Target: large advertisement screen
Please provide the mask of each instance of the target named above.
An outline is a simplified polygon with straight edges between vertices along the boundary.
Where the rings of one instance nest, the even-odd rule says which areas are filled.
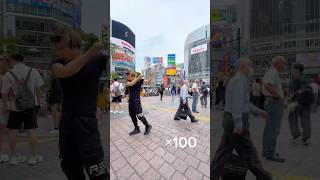
[[[121,39],[127,42],[132,46],[135,47],[135,35],[130,29],[130,28],[123,24],[119,22],[112,20],[112,37],[116,38]]]
[[[111,37],[110,42],[110,48],[112,60],[112,65],[115,66],[119,66],[129,68],[134,70],[135,68],[135,48],[129,43],[123,40],[117,38]]]

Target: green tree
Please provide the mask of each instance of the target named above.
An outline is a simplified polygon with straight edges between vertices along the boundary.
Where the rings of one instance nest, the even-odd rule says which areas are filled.
[[[4,36],[0,37],[0,54],[7,55],[11,54],[15,52],[16,52],[17,49],[16,44],[16,39],[11,37],[2,37]]]

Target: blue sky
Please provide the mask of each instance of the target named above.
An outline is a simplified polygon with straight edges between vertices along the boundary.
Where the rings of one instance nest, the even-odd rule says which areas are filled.
[[[210,0],[110,0],[110,14],[112,19],[125,24],[136,34],[136,70],[140,71],[143,67],[143,61],[145,56],[156,57],[164,57],[165,63],[166,64],[167,54],[176,54],[176,62],[180,63],[184,61],[184,45],[187,35],[194,30],[202,26],[210,24]]]

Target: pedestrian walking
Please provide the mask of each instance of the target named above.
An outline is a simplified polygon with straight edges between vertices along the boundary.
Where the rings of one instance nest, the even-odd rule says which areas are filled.
[[[24,57],[19,54],[12,54],[9,58],[9,63],[12,68],[4,75],[2,85],[1,92],[3,103],[3,112],[8,116],[8,120],[7,127],[9,129],[11,158],[9,163],[12,165],[18,165],[18,164],[26,161],[28,159],[26,157],[16,153],[16,140],[18,131],[22,128],[22,124],[24,124],[23,128],[26,130],[31,151],[31,156],[28,161],[28,165],[35,165],[39,163],[44,159],[38,154],[37,147],[37,140],[36,129],[38,128],[36,108],[39,104],[41,96],[41,89],[44,83],[38,71],[24,64]]]
[[[145,126],[145,130],[144,135],[148,135],[150,132],[152,127],[149,123],[146,118],[142,113],[143,113],[143,111],[141,103],[140,94],[142,87],[143,84],[150,84],[154,78],[154,74],[151,75],[149,79],[143,79],[141,75],[136,76],[138,75],[134,72],[130,71],[126,73],[127,79],[127,85],[129,88],[129,114],[132,120],[134,126],[134,130],[128,134],[131,135],[131,136],[140,133],[140,129],[138,125],[138,118]]]
[[[207,98],[209,93],[208,86],[204,83],[206,82],[202,82],[201,89],[201,94],[200,92],[201,96],[200,99],[202,109],[203,108],[207,108]]]
[[[180,120],[181,114],[182,113],[188,114],[186,115],[190,117],[192,123],[197,122],[199,121],[191,114],[190,108],[188,104],[188,100],[189,94],[188,95],[189,83],[187,79],[186,81],[185,79],[184,84],[181,89],[180,96],[180,104],[174,117],[174,120]]]
[[[248,81],[249,83],[248,77],[251,70],[251,61],[246,58],[240,58],[238,62],[239,69],[235,76],[229,80],[226,90],[226,101],[223,118],[223,125],[224,131],[219,146],[213,159],[211,173],[211,179],[218,180],[222,174],[225,165],[230,157],[231,157],[234,150],[237,152],[241,160],[256,177],[257,180],[272,180],[271,174],[264,169],[260,160],[256,149],[251,138],[249,126],[249,112],[253,111],[253,112],[257,113],[266,118],[267,117],[267,113],[255,106],[250,104],[250,91]]]
[[[85,171],[90,180],[106,180],[109,176],[104,160],[104,152],[102,147],[96,114],[97,112],[97,104],[99,83],[102,72],[106,70],[107,64],[107,56],[103,54],[104,49],[103,45],[96,43],[86,52],[82,53],[80,49],[82,40],[79,33],[68,27],[58,27],[53,38],[57,54],[59,58],[52,63],[51,68],[53,76],[59,80],[63,93],[62,114],[59,129],[59,143],[61,163],[62,170],[68,179],[86,180]]]
[[[281,82],[280,76],[280,72],[284,71],[286,63],[286,59],[281,56],[277,56],[272,59],[272,64],[270,68],[266,73],[263,78],[263,86],[262,91],[265,96],[264,109],[269,115],[267,120],[265,126],[263,134],[263,155],[267,160],[279,162],[285,162],[284,158],[280,157],[279,153],[276,152],[277,141],[280,130],[281,125],[283,116],[284,104],[284,94]]]
[[[119,114],[123,113],[122,108],[121,110],[122,94],[124,88],[122,84],[123,83],[118,82],[117,78],[114,78],[110,88],[111,92],[112,101],[111,108],[112,106],[112,110],[109,112],[114,113],[119,113]]]
[[[192,87],[192,95],[193,99],[192,106],[192,112],[197,113],[199,113],[198,109],[197,111],[197,106],[200,94],[199,91],[199,82],[201,82],[197,79],[196,79],[193,84]]]
[[[309,145],[311,136],[311,106],[313,102],[314,98],[313,90],[309,83],[307,79],[303,77],[304,68],[303,64],[294,64],[293,73],[293,79],[289,83],[289,100],[291,104],[295,105],[290,109],[288,118],[290,130],[292,137],[291,143],[301,143],[305,145]],[[300,129],[299,124],[301,124],[302,135]]]
[[[59,130],[59,124],[61,117],[62,95],[63,97],[62,92],[61,86],[58,80],[57,79],[52,77],[51,82],[51,87],[49,91],[48,92],[46,100],[48,105],[48,109],[52,116],[53,120],[53,130],[48,133],[52,134],[58,134]]]
[[[253,83],[251,88],[252,94],[252,103],[256,106],[260,108],[261,108],[261,101],[262,87],[260,81],[260,80],[261,79],[257,78],[254,83]]]
[[[8,118],[3,112],[4,111],[1,111],[0,114],[0,163],[4,163],[9,161],[10,160],[9,151],[9,147],[7,142],[6,141],[7,137],[6,132],[7,129],[6,129]],[[2,88],[3,77],[9,69],[8,59],[6,57],[0,56],[0,92]],[[3,102],[0,102],[0,109],[2,110],[3,104]]]
[[[315,76],[312,80],[311,84],[309,85],[311,86],[313,90],[313,95],[314,93],[313,98],[314,96],[313,100],[314,98],[312,105],[312,113],[317,113],[318,105],[319,107],[320,93],[320,86],[317,82],[316,78]]]
[[[171,101],[173,104],[176,96],[176,88],[174,84],[171,88],[171,92],[170,90],[171,94]]]
[[[223,81],[219,81],[218,84],[217,88],[216,89],[216,101],[215,105],[220,109],[222,108],[223,109],[225,102],[225,88],[224,83]]]
[[[158,89],[158,91],[160,95],[160,101],[162,101],[164,88],[164,87],[162,83]]]

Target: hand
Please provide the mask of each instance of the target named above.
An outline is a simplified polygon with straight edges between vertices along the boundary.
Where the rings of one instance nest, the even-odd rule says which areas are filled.
[[[234,134],[241,135],[243,132],[243,128],[234,128],[233,132]]]
[[[93,56],[101,54],[103,54],[104,46],[100,43],[94,43],[91,48],[87,51],[87,53],[89,56]]]
[[[268,113],[264,111],[263,111],[259,114],[265,119],[269,118],[268,117]]]

